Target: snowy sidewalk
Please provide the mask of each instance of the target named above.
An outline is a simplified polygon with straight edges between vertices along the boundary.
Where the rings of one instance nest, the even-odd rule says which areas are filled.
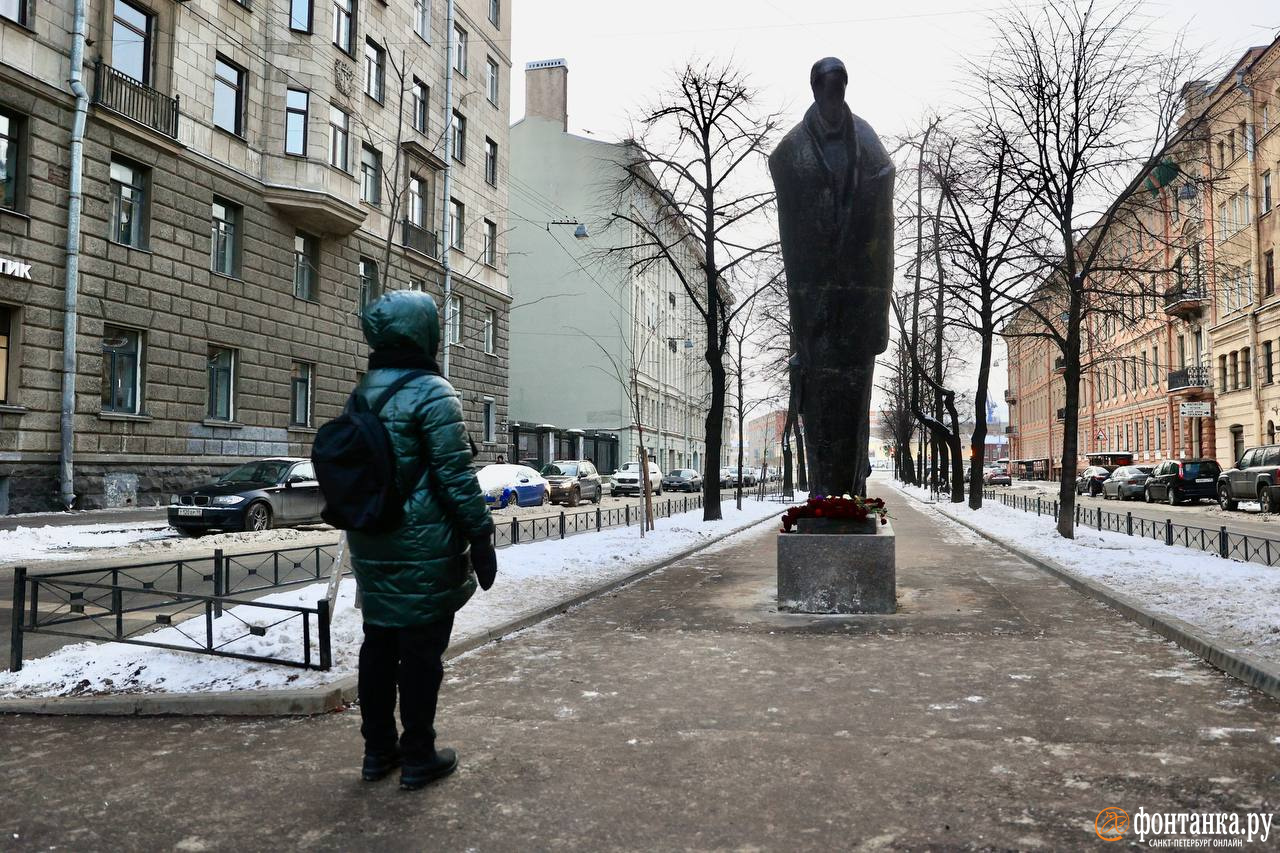
[[[1077,525],[1075,540],[1066,540],[1057,534],[1053,517],[1024,512],[987,501],[976,512],[965,504],[933,503],[927,491],[886,480],[886,484],[916,501],[931,503],[933,511],[972,526],[1031,555],[1054,562],[1076,576],[1094,581],[1150,610],[1186,622],[1226,648],[1280,667],[1280,569],[1225,559],[1204,552]]]
[[[526,850],[1080,850],[1100,847],[1093,821],[1102,808],[1246,814],[1274,807],[1280,704],[1245,687],[1002,549],[873,483],[890,502],[898,538],[899,614],[869,617],[809,617],[775,612],[774,526],[764,524],[554,619],[450,661],[436,724],[443,744],[459,749],[459,774],[416,795],[357,781],[361,744],[356,710],[301,720],[10,717],[0,720],[0,771],[7,781],[0,835],[18,849],[115,849]]]

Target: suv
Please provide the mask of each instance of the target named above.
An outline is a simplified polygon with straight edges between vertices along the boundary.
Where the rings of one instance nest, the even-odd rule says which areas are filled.
[[[1173,506],[1184,500],[1197,501],[1202,498],[1214,499],[1216,495],[1216,482],[1221,472],[1221,468],[1216,461],[1205,459],[1186,459],[1182,460],[1168,460],[1158,463],[1146,483],[1145,494],[1146,502],[1166,501]]]
[[[1236,510],[1239,500],[1266,502],[1266,508],[1272,512],[1280,512],[1280,445],[1267,445],[1246,450],[1234,467],[1219,474],[1217,480],[1217,495],[1220,506],[1225,510]]]
[[[553,503],[564,503],[571,507],[576,507],[581,500],[588,500],[594,503],[599,503],[603,493],[602,481],[593,464],[586,460],[556,460],[542,467],[540,474],[549,483],[549,500]]]
[[[643,489],[639,476],[639,470],[640,466],[638,462],[627,462],[614,475],[611,493],[617,495],[636,494],[643,494]],[[662,473],[655,462],[649,461],[648,466],[648,472],[651,492],[657,495],[662,495]]]

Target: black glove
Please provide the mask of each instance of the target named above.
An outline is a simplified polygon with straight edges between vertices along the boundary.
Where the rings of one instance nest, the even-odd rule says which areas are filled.
[[[496,578],[497,568],[496,553],[492,542],[489,536],[485,535],[471,540],[471,561],[481,588],[486,591],[490,589]]]

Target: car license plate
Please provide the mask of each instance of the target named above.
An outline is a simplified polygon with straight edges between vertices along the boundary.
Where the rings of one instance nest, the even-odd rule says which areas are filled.
[[[197,517],[201,516],[202,512],[201,508],[191,507],[182,507],[178,509],[178,516],[192,516]]]
[[[1209,478],[1197,478],[1196,481],[1198,483],[1211,483],[1213,479]]]

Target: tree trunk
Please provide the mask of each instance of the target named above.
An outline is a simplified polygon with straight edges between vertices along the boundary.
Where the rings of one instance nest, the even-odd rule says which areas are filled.
[[[1065,538],[1074,539],[1075,480],[1077,467],[1080,366],[1080,333],[1082,301],[1080,291],[1073,278],[1070,296],[1066,342],[1064,385],[1064,411],[1061,479],[1059,491],[1059,514],[1057,530]]]
[[[726,373],[723,362],[713,342],[709,341],[706,356],[711,375],[711,399],[705,422],[704,494],[703,521],[713,521],[722,519],[719,469],[722,452],[723,423],[725,411]]]
[[[981,509],[983,498],[981,476],[985,460],[985,441],[987,434],[987,425],[986,416],[994,330],[990,328],[989,311],[984,311],[979,366],[975,396],[975,425],[970,444],[971,453],[970,472],[969,506],[974,509]]]
[[[736,501],[737,510],[742,510],[742,492],[744,464],[744,407],[743,394],[744,386],[741,356],[742,343],[740,339],[739,344],[739,355],[737,375],[737,401],[738,451],[735,489]]]

